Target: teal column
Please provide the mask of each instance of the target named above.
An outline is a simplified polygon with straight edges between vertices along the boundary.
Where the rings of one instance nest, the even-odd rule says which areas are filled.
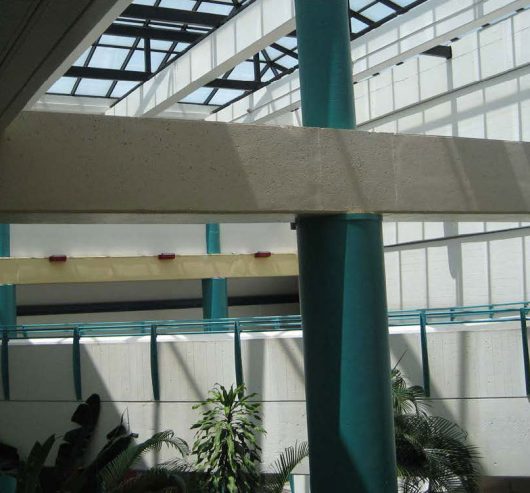
[[[228,312],[227,280],[223,278],[217,278],[213,279],[206,279],[202,280],[203,305],[203,319],[228,318]],[[206,224],[206,236],[207,254],[213,254],[221,253],[220,240],[220,228],[219,224]]]
[[[311,483],[311,493],[338,491],[342,493],[396,493],[397,487],[393,418],[390,388],[390,368],[381,217],[373,214],[344,214],[340,215],[301,217],[297,218],[297,228],[300,274],[300,293],[304,335],[304,348]],[[348,0],[296,0],[297,29],[303,126],[354,129],[355,121],[349,27]]]
[[[14,285],[0,285],[0,326],[12,326],[16,325],[16,289]],[[5,224],[0,224],[0,257],[10,257],[10,226]]]
[[[300,272],[300,291],[304,336],[305,368],[311,484],[312,493],[339,491],[343,493],[384,493],[397,491],[392,407],[390,389],[390,371],[384,265],[382,248],[381,217],[373,214],[345,214],[345,215],[301,217],[297,220]]]

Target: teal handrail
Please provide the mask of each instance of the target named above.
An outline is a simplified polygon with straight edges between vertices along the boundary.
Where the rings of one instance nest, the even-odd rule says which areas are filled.
[[[1,336],[0,369],[4,400],[10,400],[9,353],[9,342],[14,339],[37,338],[72,338],[72,367],[75,396],[79,401],[82,397],[80,341],[82,337],[149,337],[151,352],[151,376],[154,400],[160,400],[160,389],[158,369],[157,337],[162,336],[183,335],[181,336],[234,334],[234,351],[236,380],[238,384],[243,382],[242,350],[240,337],[242,333],[260,333],[298,331],[302,329],[302,321],[300,315],[289,315],[285,316],[228,318],[211,320],[178,320],[127,322],[31,324],[0,327]],[[509,303],[415,310],[389,311],[388,318],[390,327],[409,326],[420,326],[420,341],[422,360],[423,384],[428,397],[430,394],[430,379],[427,325],[448,325],[480,323],[520,322],[526,393],[530,397],[530,361],[527,332],[527,317],[530,310],[530,301]],[[216,327],[216,331],[211,331],[212,326]],[[146,329],[151,326],[150,334]]]

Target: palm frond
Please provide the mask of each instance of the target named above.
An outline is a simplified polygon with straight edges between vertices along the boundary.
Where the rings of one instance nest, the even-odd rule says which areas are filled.
[[[285,484],[287,483],[291,474],[295,467],[301,463],[309,454],[309,447],[307,442],[302,442],[286,448],[274,462],[270,468],[269,467],[270,472],[264,475],[262,488],[264,493],[281,493]]]
[[[422,484],[428,484],[432,491],[450,491],[463,490],[467,492],[477,491],[479,475],[477,465],[478,454],[476,448],[465,443],[467,435],[460,427],[442,417],[410,414],[410,415],[395,416],[396,446],[398,467],[398,471],[405,493],[415,493]]]
[[[400,371],[396,367],[391,371],[392,395],[394,414],[418,413],[423,411],[426,406],[424,390],[419,386],[408,386]]]
[[[185,441],[175,436],[173,431],[167,431],[156,433],[150,438],[139,444],[131,445],[106,465],[99,475],[105,486],[109,490],[117,486],[121,481],[126,473],[134,464],[140,460],[143,455],[150,451],[159,451],[164,445],[174,448],[185,457],[189,452],[189,447]]]

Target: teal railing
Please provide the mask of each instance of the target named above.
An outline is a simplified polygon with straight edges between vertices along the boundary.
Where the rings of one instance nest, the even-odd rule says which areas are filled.
[[[10,400],[9,355],[9,344],[11,340],[29,338],[72,338],[72,363],[73,383],[76,399],[82,400],[82,380],[80,342],[83,337],[150,337],[150,359],[152,387],[154,400],[160,400],[157,337],[166,335],[234,334],[234,359],[236,382],[240,384],[244,382],[241,348],[241,333],[292,331],[303,329],[300,315],[288,316],[233,318],[212,320],[160,321],[89,323],[37,324],[1,327],[2,334],[0,355],[1,359],[0,369],[4,400]],[[496,322],[520,322],[526,396],[530,396],[530,364],[527,331],[527,320],[530,309],[530,302],[508,303],[454,307],[390,311],[388,317],[389,327],[417,325],[420,327],[420,338],[423,386],[427,396],[430,396],[430,378],[427,325],[448,325]]]

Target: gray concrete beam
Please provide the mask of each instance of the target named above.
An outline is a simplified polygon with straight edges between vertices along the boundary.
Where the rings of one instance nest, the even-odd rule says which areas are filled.
[[[76,220],[80,217],[102,223],[109,215],[117,222],[136,218],[148,223],[168,215],[198,215],[196,222],[206,221],[219,214],[225,218],[258,215],[252,220],[297,214],[318,214],[351,211],[402,214],[530,214],[530,144],[489,140],[388,134],[309,128],[287,128],[201,122],[28,112],[21,115],[0,137],[0,221]]]
[[[132,0],[0,0],[0,106],[0,131],[9,124],[26,105],[47,90],[54,81],[64,74],[66,70],[124,9]]]

